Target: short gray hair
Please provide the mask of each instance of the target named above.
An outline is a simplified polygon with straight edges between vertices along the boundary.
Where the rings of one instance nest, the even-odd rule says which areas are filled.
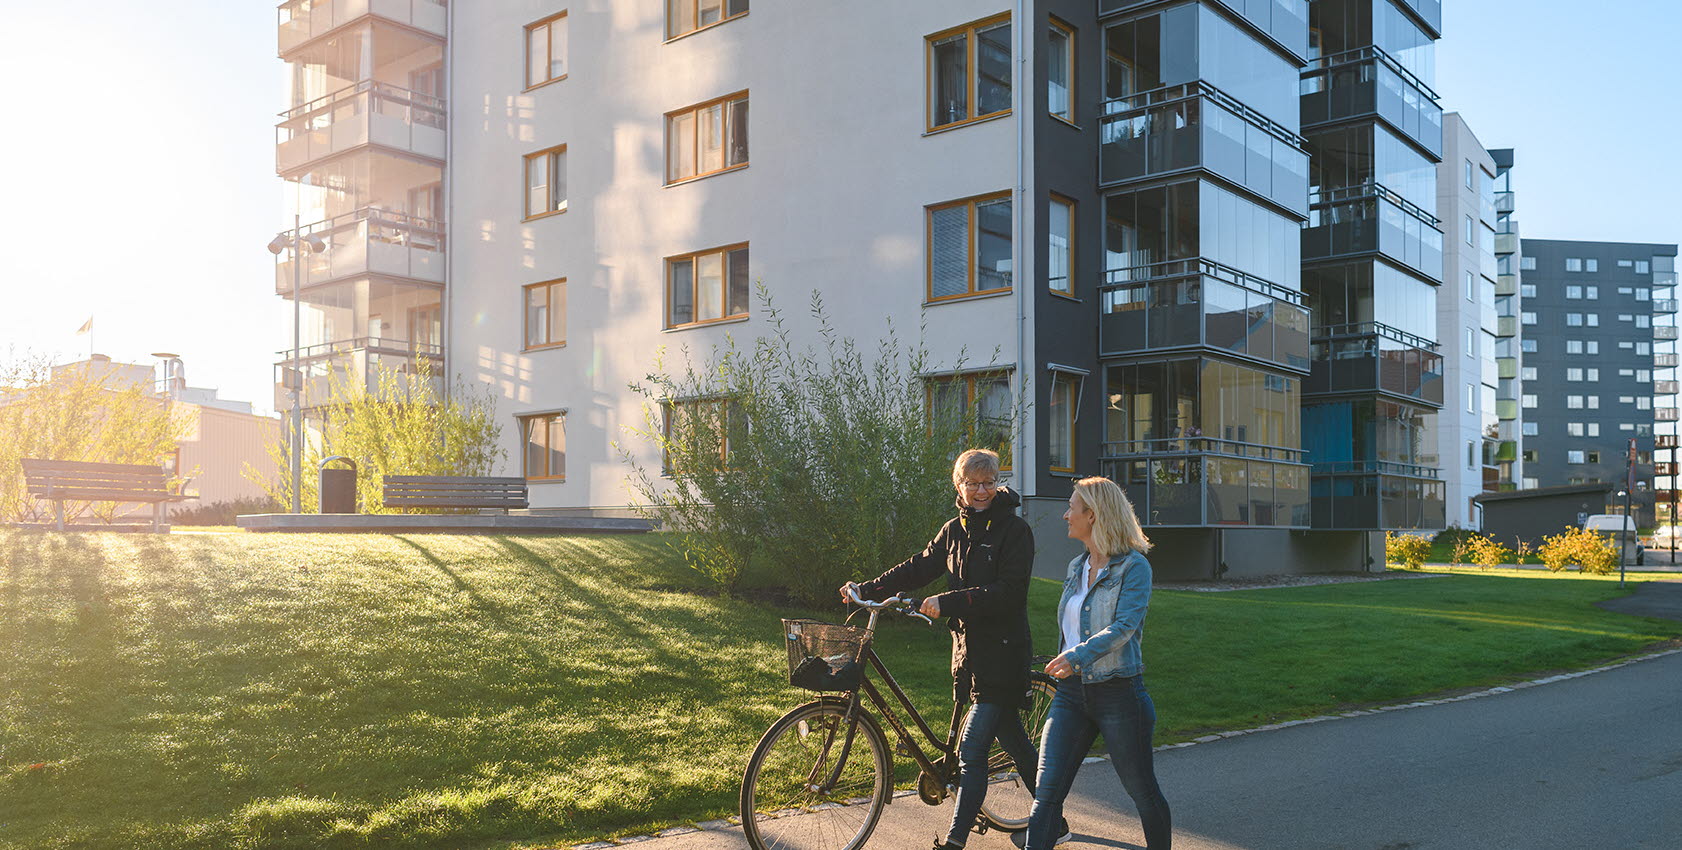
[[[1000,469],[999,455],[994,451],[976,448],[964,451],[955,460],[952,472],[953,487],[961,487],[968,475],[974,472],[991,472],[996,478]]]

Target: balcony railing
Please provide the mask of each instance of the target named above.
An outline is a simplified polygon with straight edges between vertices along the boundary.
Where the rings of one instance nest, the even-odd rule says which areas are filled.
[[[308,346],[299,350],[298,367],[302,374],[300,404],[308,409],[328,403],[332,399],[335,382],[354,390],[373,391],[377,389],[382,369],[396,374],[403,381],[418,381],[425,375],[435,395],[442,389],[442,347],[434,344],[379,338],[359,338]],[[281,358],[276,364],[275,406],[277,410],[290,409],[291,403],[285,375],[293,366],[292,351],[276,352]],[[430,363],[424,370],[417,362],[423,359]]]
[[[1672,380],[1656,380],[1653,385],[1653,391],[1656,396],[1673,396],[1678,394],[1680,385],[1678,381]]]
[[[1381,323],[1369,322],[1323,328],[1312,344],[1312,372],[1303,387],[1303,393],[1386,392],[1440,407],[1443,399],[1443,360],[1436,343]]]
[[[1310,519],[1308,466],[1300,464],[1217,454],[1194,454],[1175,456],[1101,457],[1101,472],[1122,486],[1147,526],[1307,527]]]
[[[1517,233],[1496,233],[1494,241],[1494,253],[1498,255],[1517,253],[1520,249],[1520,241]]]
[[[1494,208],[1497,213],[1511,213],[1516,211],[1515,197],[1514,193],[1510,191],[1498,192],[1494,194]]]
[[[446,116],[443,99],[367,79],[279,114],[283,120],[277,126],[276,168],[279,173],[286,174],[318,160],[365,145],[378,145],[442,161],[446,148]]]
[[[1679,336],[1677,327],[1671,326],[1659,325],[1651,328],[1655,340],[1677,340]]]
[[[445,271],[444,224],[440,222],[372,208],[365,208],[324,221],[304,226],[305,234],[319,235],[326,243],[326,250],[304,255],[301,284],[305,287],[372,274],[386,275],[442,285]],[[289,295],[294,285],[292,256],[289,251],[277,256],[275,284],[277,295]]]
[[[278,6],[278,48],[281,54],[346,24],[372,14],[442,38],[446,35],[447,12],[445,0],[290,0]]]
[[[1519,410],[1518,401],[1511,399],[1498,399],[1496,405],[1496,411],[1498,419],[1503,420],[1516,420],[1519,415]]]
[[[1496,362],[1498,378],[1507,379],[1517,378],[1519,374],[1519,370],[1518,361],[1513,358],[1499,358]]]
[[[1654,313],[1678,313],[1678,300],[1674,299],[1655,299],[1651,302]]]
[[[1679,358],[1677,353],[1671,352],[1655,352],[1653,355],[1653,363],[1655,368],[1673,368],[1679,365]]]
[[[1682,417],[1679,417],[1679,410],[1676,408],[1670,408],[1660,407],[1653,410],[1655,420],[1664,422],[1679,421]]]
[[[1310,217],[1303,231],[1302,256],[1305,261],[1368,253],[1381,253],[1412,268],[1433,280],[1441,280],[1443,235],[1435,215],[1382,184],[1368,180],[1354,185],[1324,189],[1310,195]]]
[[[1099,355],[1112,356],[1156,349],[1202,347],[1271,362],[1299,372],[1308,371],[1309,311],[1301,305],[1302,293],[1259,279],[1213,261],[1203,259],[1160,263],[1109,271],[1099,295]]]
[[[1519,291],[1518,275],[1513,274],[1499,274],[1496,279],[1495,295],[1500,296],[1506,296],[1517,295]]]
[[[1372,460],[1321,462],[1312,464],[1313,474],[1317,477],[1323,475],[1360,475],[1371,474],[1398,475],[1416,478],[1440,479],[1440,470],[1434,467],[1392,461]]]
[[[1216,454],[1300,463],[1304,461],[1303,449],[1262,445],[1231,440],[1198,436],[1186,437],[1109,441],[1102,442],[1103,457],[1115,459],[1127,459],[1165,455]]]

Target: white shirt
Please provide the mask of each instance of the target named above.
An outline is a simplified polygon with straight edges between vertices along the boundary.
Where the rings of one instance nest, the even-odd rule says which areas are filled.
[[[1061,614],[1062,645],[1059,653],[1065,653],[1082,642],[1080,631],[1081,613],[1086,599],[1090,592],[1091,584],[1088,579],[1091,569],[1091,558],[1089,553],[1084,563],[1080,577],[1079,589],[1070,597]]]

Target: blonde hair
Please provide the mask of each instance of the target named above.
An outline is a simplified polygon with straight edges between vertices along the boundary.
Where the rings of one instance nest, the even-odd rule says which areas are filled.
[[[1099,550],[1112,556],[1134,552],[1144,554],[1153,546],[1143,532],[1132,505],[1120,487],[1112,480],[1102,477],[1088,477],[1075,482],[1075,493],[1084,505],[1093,512],[1092,542]]]
[[[1000,469],[999,456],[996,452],[985,449],[970,449],[961,453],[955,461],[952,471],[952,480],[954,488],[961,488],[966,478],[970,473],[984,471],[993,473],[995,480]]]

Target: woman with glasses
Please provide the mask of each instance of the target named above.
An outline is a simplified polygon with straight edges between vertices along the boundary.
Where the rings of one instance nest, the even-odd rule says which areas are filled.
[[[1064,516],[1070,537],[1079,541],[1085,550],[1070,562],[1059,606],[1060,652],[1044,670],[1059,681],[1044,730],[1038,786],[1024,846],[1030,850],[1045,850],[1066,833],[1061,810],[1077,771],[1098,735],[1103,737],[1114,769],[1138,810],[1148,850],[1168,850],[1171,846],[1171,813],[1154,773],[1152,746],[1155,718],[1154,704],[1142,681],[1142,630],[1151,592],[1152,571],[1144,555],[1151,547],[1121,487],[1105,477],[1089,477],[1076,483]]]
[[[1021,502],[1018,494],[998,484],[999,458],[995,452],[971,448],[957,458],[952,471],[958,513],[920,553],[867,582],[841,587],[843,600],[851,589],[864,599],[878,600],[916,590],[945,575],[947,591],[926,597],[919,610],[930,618],[945,616],[954,635],[951,665],[955,700],[970,703],[959,746],[960,779],[951,823],[945,838],[936,837],[934,850],[952,850],[963,847],[974,825],[988,787],[987,755],[995,738],[1015,762],[1027,788],[1034,790],[1038,755],[1021,722],[1019,713],[1025,697],[1031,645],[1026,605],[1034,548],[1031,527],[1014,512]]]

